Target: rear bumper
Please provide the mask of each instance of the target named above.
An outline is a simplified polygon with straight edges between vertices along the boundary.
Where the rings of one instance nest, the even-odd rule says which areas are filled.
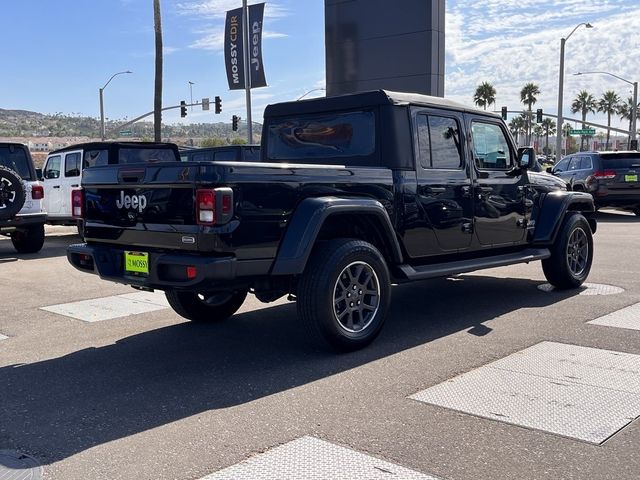
[[[19,214],[7,220],[0,220],[0,232],[5,231],[12,231],[19,228],[42,224],[44,225],[46,218],[46,214],[40,213],[35,213],[33,214]]]
[[[194,290],[211,288],[217,285],[238,281],[248,281],[252,277],[268,275],[273,259],[246,260],[240,261],[233,257],[212,257],[189,254],[173,254],[149,252],[149,276],[139,276],[127,273],[124,269],[124,252],[129,249],[81,244],[74,244],[67,248],[67,260],[77,269],[83,272],[95,274],[106,280],[139,287],[163,290],[172,289]],[[188,278],[187,267],[195,267],[196,273],[195,278]]]
[[[593,193],[594,203],[599,207],[605,207],[609,206],[614,207],[616,206],[621,207],[635,207],[640,206],[640,190],[635,190],[633,191],[629,191],[622,193],[615,191],[598,191]]]

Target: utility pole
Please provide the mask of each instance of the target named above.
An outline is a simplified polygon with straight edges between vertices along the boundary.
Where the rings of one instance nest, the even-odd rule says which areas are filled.
[[[160,0],[153,0],[154,16],[155,42],[155,77],[154,100],[154,135],[156,143],[162,140],[161,132],[162,112],[162,101],[163,47],[161,17]]]

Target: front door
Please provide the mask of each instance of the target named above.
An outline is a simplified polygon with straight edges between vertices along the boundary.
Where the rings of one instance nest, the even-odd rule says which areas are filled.
[[[471,148],[474,160],[475,177],[474,186],[474,227],[478,241],[483,246],[507,246],[525,241],[526,225],[526,211],[525,202],[527,190],[527,171],[514,169],[517,161],[517,154],[501,121],[482,117],[470,118],[470,128],[472,140]]]

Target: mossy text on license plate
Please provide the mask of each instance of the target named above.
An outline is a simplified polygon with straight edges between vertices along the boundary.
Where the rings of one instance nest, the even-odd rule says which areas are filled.
[[[135,275],[140,275],[145,276],[149,274],[149,268],[148,253],[144,252],[125,251],[125,272]]]
[[[638,180],[638,175],[636,174],[626,174],[625,177],[625,182],[637,182]]]

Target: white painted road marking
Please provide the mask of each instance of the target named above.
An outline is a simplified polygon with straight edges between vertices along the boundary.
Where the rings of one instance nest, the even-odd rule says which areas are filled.
[[[638,303],[622,309],[588,322],[590,324],[621,328],[636,330],[640,330],[640,303]]]
[[[137,292],[128,294],[93,299],[57,305],[42,307],[41,309],[47,311],[88,322],[95,322],[161,310],[169,307],[163,292]]]
[[[376,458],[371,456],[312,437],[305,436],[207,476],[201,480],[361,480],[435,480],[435,478]]]
[[[415,394],[409,398],[423,402],[495,420],[545,431],[594,443],[600,444],[640,415],[640,355],[631,354],[550,342],[544,342]]]
[[[2,334],[0,334],[0,341],[3,340],[7,339],[8,337]]]

